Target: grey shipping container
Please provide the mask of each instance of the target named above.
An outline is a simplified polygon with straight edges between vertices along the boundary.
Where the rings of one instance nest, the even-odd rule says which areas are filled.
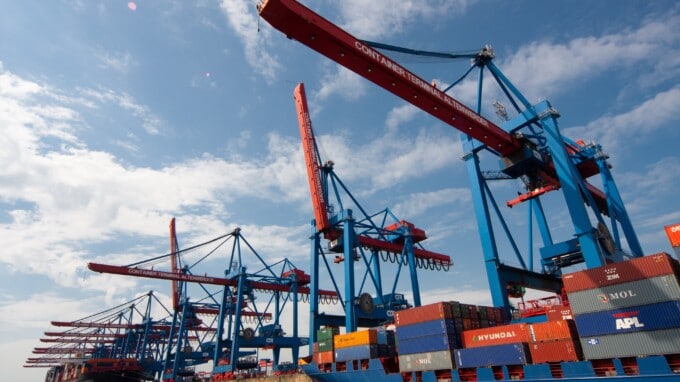
[[[455,366],[453,359],[453,355],[451,351],[438,351],[434,352],[430,352],[405,355],[398,355],[399,363],[400,372],[424,371],[433,370],[449,370],[454,368]]]
[[[672,354],[680,353],[680,328],[673,329],[639,332],[635,332],[602,336],[584,337],[580,339],[585,359],[599,359],[638,356],[642,356]]]
[[[676,275],[666,275],[657,277],[604,287],[574,292],[569,294],[569,301],[572,311],[575,315],[599,311],[603,311],[675,300],[680,300],[680,286]]]
[[[515,343],[513,344],[506,344],[486,346],[471,348],[458,349],[454,350],[456,365],[460,368],[485,367],[507,365],[520,365],[530,363],[531,360],[527,345],[526,343]]]

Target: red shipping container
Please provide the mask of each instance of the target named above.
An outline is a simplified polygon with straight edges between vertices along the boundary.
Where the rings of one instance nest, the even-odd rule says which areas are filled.
[[[571,320],[561,320],[559,321],[551,321],[531,324],[530,327],[531,338],[533,342],[538,342],[569,339],[570,340],[578,339],[576,328],[574,322]]]
[[[531,355],[532,363],[537,364],[549,362],[578,361],[583,359],[581,348],[579,343],[576,343],[572,340],[558,340],[560,341],[538,342],[529,344],[529,351]]]
[[[613,285],[664,275],[677,273],[680,269],[677,261],[672,258],[666,253],[659,253],[652,255],[636,258],[626,261],[612,264],[564,275],[562,279],[565,289],[567,293]]]
[[[402,325],[411,325],[411,324],[424,322],[443,319],[453,319],[451,304],[447,302],[435,303],[398,311],[395,314],[395,323],[397,326]]]
[[[523,342],[531,342],[531,335],[528,324],[522,323],[506,325],[464,331],[462,335],[462,341],[463,347],[468,348]]]
[[[317,353],[318,351],[318,342],[314,342],[313,345],[313,353]]]
[[[323,352],[313,353],[313,359],[315,363],[320,364],[333,363],[334,361],[334,351],[327,351]]]
[[[573,320],[573,314],[571,308],[566,306],[560,305],[555,305],[546,311],[546,317],[548,321],[572,320]]]
[[[672,247],[680,247],[680,223],[678,224],[670,225],[664,227]]]

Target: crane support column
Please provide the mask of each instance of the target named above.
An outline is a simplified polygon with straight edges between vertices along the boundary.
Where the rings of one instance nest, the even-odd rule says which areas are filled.
[[[605,259],[594,235],[596,231],[593,227],[586,210],[579,186],[572,171],[574,167],[565,148],[556,120],[557,113],[547,101],[543,101],[534,107],[544,130],[547,141],[564,196],[580,246],[587,268],[593,268],[605,265]]]
[[[355,238],[354,221],[351,209],[345,209],[343,215],[343,225],[344,229],[343,231],[345,275],[345,328],[347,333],[357,331],[357,326],[356,311],[354,302],[355,296],[354,257]]]

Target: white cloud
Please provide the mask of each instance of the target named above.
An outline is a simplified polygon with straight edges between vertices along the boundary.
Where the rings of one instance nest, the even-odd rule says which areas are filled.
[[[353,72],[341,66],[333,65],[333,68],[337,68],[337,71],[330,71],[325,74],[321,81],[321,87],[313,96],[318,102],[329,98],[335,94],[339,94],[342,98],[350,101],[354,101],[358,99],[366,93],[367,83],[364,79]]]
[[[462,14],[473,1],[462,0],[450,1],[445,0],[409,1],[391,0],[366,2],[361,0],[348,0],[336,3],[343,18],[343,28],[359,38],[369,40],[397,34],[401,32],[408,26],[421,21],[436,22],[441,15]]]
[[[282,65],[278,62],[276,56],[271,55],[267,49],[275,44],[272,42],[271,29],[262,28],[262,29],[257,28],[258,18],[257,11],[253,2],[245,0],[222,0],[220,6],[226,17],[231,27],[241,39],[244,45],[244,51],[246,59],[253,68],[269,82],[273,82],[282,69]]]
[[[554,44],[547,41],[534,42],[519,49],[510,58],[502,59],[499,66],[515,84],[520,84],[531,103],[541,96],[553,95],[560,89],[566,89],[589,79],[606,71],[639,67],[640,63],[655,66],[659,60],[658,53],[663,52],[663,56],[673,57],[677,56],[680,37],[675,31],[680,28],[680,16],[672,15],[664,20],[652,20],[635,30],[624,30],[619,33],[595,37],[591,36],[576,38],[564,43]]]
[[[434,208],[445,208],[452,209],[456,204],[463,203],[469,203],[471,199],[469,188],[448,188],[429,192],[423,192],[411,194],[403,201],[393,207],[393,211],[400,216],[410,219],[413,216],[419,216]]]
[[[403,124],[411,121],[416,116],[419,111],[419,109],[411,104],[406,104],[399,106],[395,107],[388,113],[386,121],[386,126],[390,129],[394,129],[399,126]]]
[[[123,74],[127,74],[132,67],[138,65],[137,61],[135,60],[130,52],[116,52],[101,51],[95,52],[95,56],[99,61],[99,67],[106,69],[111,69],[118,72]]]
[[[615,150],[623,154],[633,144],[638,143],[640,139],[651,139],[660,129],[669,128],[672,122],[680,120],[680,116],[677,112],[677,107],[680,103],[680,88],[676,87],[669,90],[662,92],[621,114],[615,115],[607,115],[590,122],[586,126],[582,126],[565,129],[565,134],[569,136],[578,137],[588,141],[592,140],[604,143],[606,151]]]

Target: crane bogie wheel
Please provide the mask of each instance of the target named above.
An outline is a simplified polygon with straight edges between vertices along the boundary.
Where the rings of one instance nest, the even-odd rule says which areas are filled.
[[[373,312],[375,307],[374,308],[374,304],[373,299],[371,295],[367,293],[363,293],[360,295],[359,302],[359,309],[364,313],[369,314]]]
[[[243,338],[248,341],[252,339],[255,335],[255,333],[253,329],[251,328],[245,328],[243,331]]]

